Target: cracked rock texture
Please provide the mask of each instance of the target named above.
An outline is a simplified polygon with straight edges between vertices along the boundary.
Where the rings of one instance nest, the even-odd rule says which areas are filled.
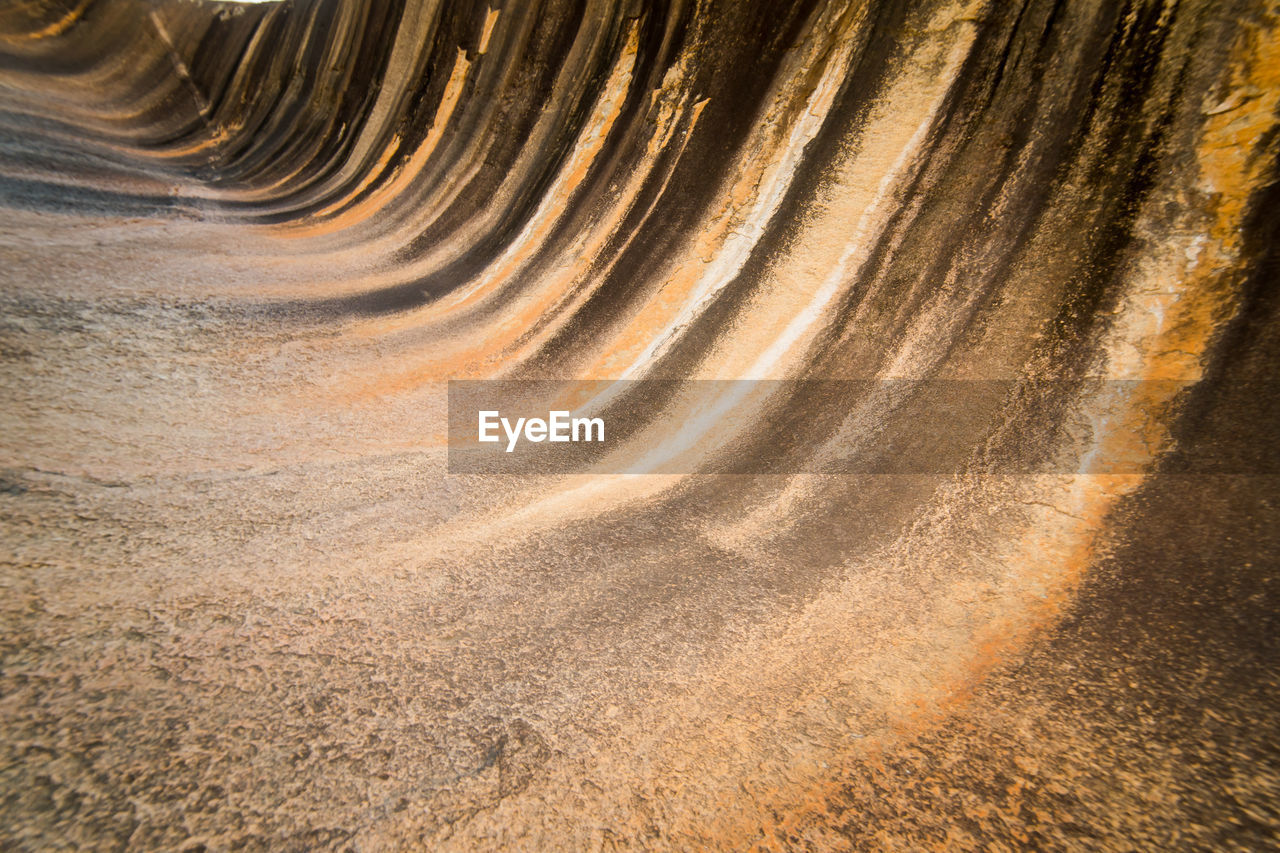
[[[27,0],[0,4],[0,838],[4,849],[1260,850],[1280,846],[1280,587],[1280,184],[1280,9],[1259,0],[909,0],[889,2],[288,0],[254,5],[202,0]],[[643,451],[706,411],[718,412],[679,472],[636,476],[456,475],[446,466],[448,379],[803,379],[785,401],[641,395],[623,400]],[[943,432],[933,400],[910,380],[1000,380],[965,398],[955,470],[903,463]],[[729,475],[716,465],[784,445],[797,473]],[[851,453],[874,454],[879,472],[822,473]]]

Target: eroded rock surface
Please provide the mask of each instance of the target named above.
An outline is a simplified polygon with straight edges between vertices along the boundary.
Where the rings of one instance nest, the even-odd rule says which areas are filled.
[[[1280,87],[1280,15],[1264,2],[495,3],[299,0],[255,5],[197,0],[32,0],[0,6],[0,654],[0,838],[7,849],[1261,849],[1277,845],[1280,757],[1277,741],[1278,359],[1276,140]],[[706,432],[689,473],[599,477],[449,475],[446,454],[446,381],[460,379],[811,379],[785,407],[745,407]],[[973,394],[956,472],[900,464],[941,428],[909,380],[1004,381],[1000,396]],[[716,474],[718,462],[784,444],[796,469],[771,475]],[[691,413],[679,400],[629,400],[651,435],[678,430]],[[881,455],[881,472],[825,473],[850,449]]]

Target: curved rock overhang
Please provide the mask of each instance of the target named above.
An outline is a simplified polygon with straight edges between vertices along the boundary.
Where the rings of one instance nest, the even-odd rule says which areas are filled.
[[[1262,2],[575,2],[28,0],[0,6],[0,334],[4,648],[0,838],[15,848],[497,849],[1256,848],[1276,843],[1277,401],[1276,131],[1280,104],[1280,14]],[[645,474],[450,473],[449,381],[577,382],[626,423],[628,464],[681,440],[680,466]]]

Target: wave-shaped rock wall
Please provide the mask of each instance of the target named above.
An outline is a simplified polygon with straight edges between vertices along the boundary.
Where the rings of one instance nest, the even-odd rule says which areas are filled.
[[[2,263],[3,747],[0,837],[16,848],[394,848],[1258,848],[1276,840],[1276,402],[1276,138],[1280,92],[1280,16],[1263,2],[571,2],[31,0],[0,6],[0,238]],[[453,380],[591,380],[629,420],[624,457],[678,443],[683,467],[645,475],[451,475],[446,384]],[[781,448],[777,473],[719,474]],[[940,408],[939,385],[969,390]]]

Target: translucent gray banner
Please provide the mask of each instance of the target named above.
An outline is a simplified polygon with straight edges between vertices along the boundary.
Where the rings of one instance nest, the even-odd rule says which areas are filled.
[[[1275,446],[1224,449],[1179,446],[1175,411],[1190,417],[1223,417],[1225,413],[1194,406],[1193,382],[1178,380],[1110,380],[1083,378],[1046,380],[633,380],[525,380],[453,381],[449,382],[448,471],[454,474],[560,475],[565,474],[951,474],[963,471],[1015,474],[1054,473],[1121,474],[1144,472],[1163,453],[1165,463],[1208,473],[1280,473],[1280,454]],[[1233,383],[1229,397],[1243,405],[1262,405],[1280,417],[1280,382]]]

